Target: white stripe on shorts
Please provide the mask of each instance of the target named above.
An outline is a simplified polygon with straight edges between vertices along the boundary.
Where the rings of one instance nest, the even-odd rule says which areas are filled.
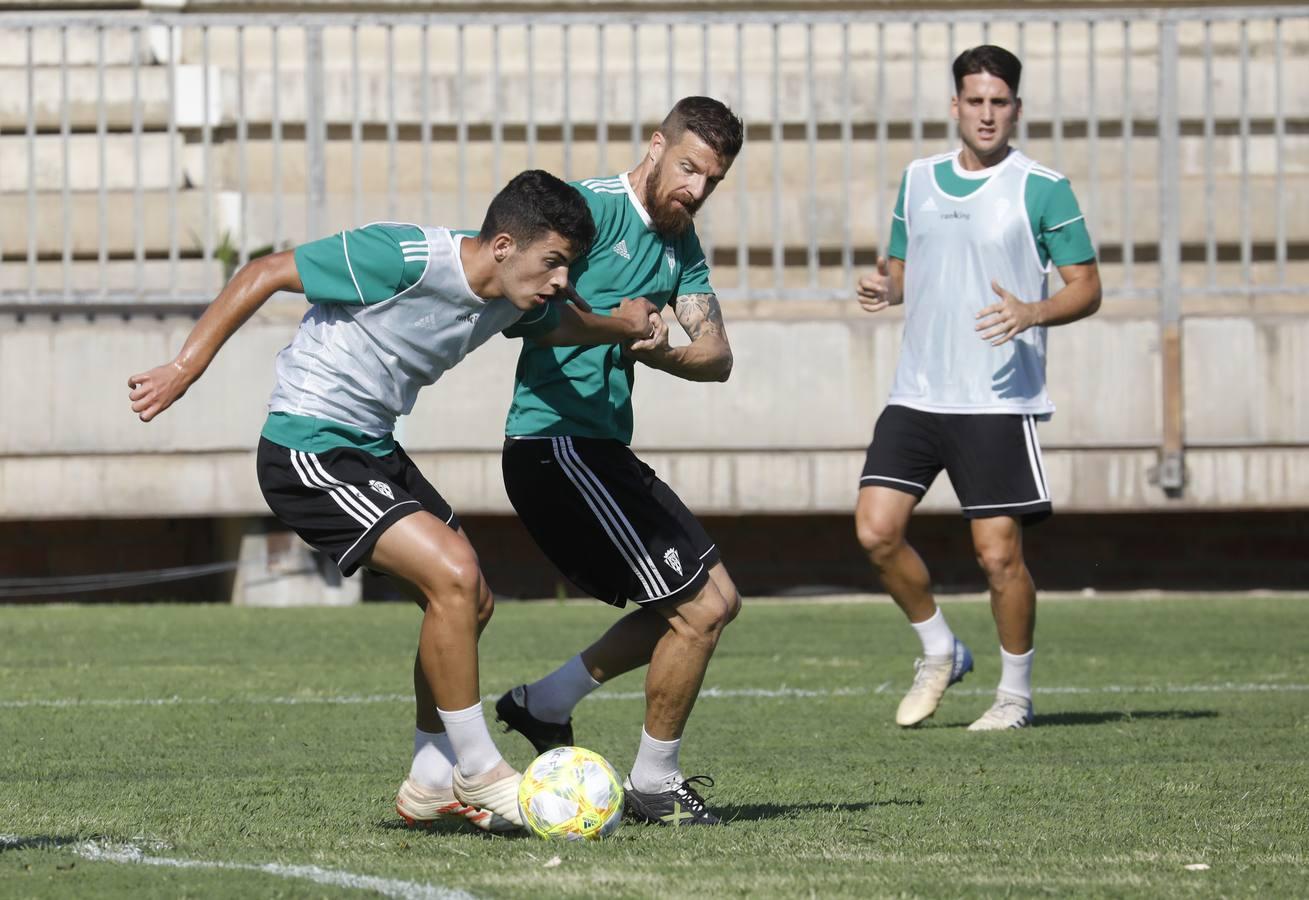
[[[356,486],[339,480],[329,474],[321,463],[316,454],[312,453],[304,453],[305,456],[316,470],[324,482],[335,485],[344,490],[365,510],[372,515],[374,521],[384,513]]]
[[[600,525],[636,576],[648,598],[654,598],[660,589],[658,583],[652,580],[650,572],[642,565],[640,557],[622,533],[611,511],[601,505],[603,501],[593,487],[575,467],[572,457],[568,455],[564,437],[551,438],[554,455],[566,475],[578,490],[587,505],[595,515]]]
[[[1043,468],[1041,464],[1039,443],[1036,436],[1034,419],[1030,416],[1024,416],[1022,420],[1027,453],[1039,500],[1050,500],[1043,474]]]
[[[300,451],[289,450],[291,463],[302,481],[306,486],[327,492],[342,510],[357,521],[366,529],[372,526],[374,520],[352,502],[350,498],[338,489],[319,482],[311,472],[308,462],[300,459]]]
[[[630,539],[632,547],[637,553],[651,575],[653,583],[664,592],[659,598],[652,595],[651,599],[660,599],[671,592],[659,569],[648,553],[644,544],[614,498],[609,493],[600,479],[584,462],[574,446],[570,435],[562,438],[566,448],[566,454],[570,455],[583,476],[590,480],[612,509],[616,521],[626,532]]]

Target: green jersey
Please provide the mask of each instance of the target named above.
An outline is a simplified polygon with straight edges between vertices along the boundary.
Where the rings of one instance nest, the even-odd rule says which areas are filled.
[[[591,179],[572,185],[580,191],[592,212],[597,234],[590,253],[571,267],[570,276],[579,294],[599,313],[612,312],[624,298],[644,297],[660,309],[679,296],[694,293],[712,293],[707,262],[693,226],[677,238],[664,239],[653,228],[648,213],[635,196],[626,172],[613,177]],[[507,436],[573,436],[631,441],[633,426],[631,398],[635,366],[618,345],[582,347],[546,347],[524,339],[517,367],[514,395],[506,423]]]
[[[468,234],[401,223],[378,223],[298,246],[293,254],[305,294],[311,303],[292,341],[276,359],[277,380],[262,435],[273,443],[307,452],[323,452],[334,447],[354,447],[380,456],[394,451],[393,431],[396,418],[411,411],[420,388],[435,381],[477,347],[500,332],[525,335],[545,333],[558,325],[558,312],[553,303],[525,314],[506,299],[482,300],[469,287],[459,255],[460,243]]]

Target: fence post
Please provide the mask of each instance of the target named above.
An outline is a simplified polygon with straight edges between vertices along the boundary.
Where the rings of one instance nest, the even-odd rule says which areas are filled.
[[[1160,277],[1159,310],[1163,429],[1159,462],[1152,479],[1170,497],[1181,497],[1185,482],[1184,447],[1184,411],[1181,322],[1179,122],[1178,87],[1179,48],[1177,20],[1166,17],[1160,23],[1159,46],[1158,168],[1159,198],[1159,255]]]
[[[321,26],[306,26],[305,43],[306,64],[305,69],[305,137],[306,169],[306,241],[321,237],[326,226],[325,115],[325,95],[323,61],[323,35]]]

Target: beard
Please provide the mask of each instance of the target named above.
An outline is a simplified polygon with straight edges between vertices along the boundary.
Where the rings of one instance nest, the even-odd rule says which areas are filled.
[[[678,205],[672,198],[660,198],[661,177],[659,167],[655,166],[648,175],[645,186],[645,195],[647,203],[647,211],[656,232],[663,237],[672,238],[681,236],[691,225],[701,203],[685,206]]]

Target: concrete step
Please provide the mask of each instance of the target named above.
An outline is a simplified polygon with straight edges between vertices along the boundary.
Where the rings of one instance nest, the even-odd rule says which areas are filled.
[[[142,133],[138,141],[132,134],[115,133],[106,135],[103,142],[94,134],[71,134],[67,144],[69,189],[76,191],[98,190],[101,184],[101,146],[103,146],[105,176],[103,183],[108,190],[135,190],[138,180],[142,190],[164,190],[171,184],[182,186],[184,139],[180,134],[170,138],[166,132]],[[0,136],[0,192],[26,192],[33,183],[39,192],[62,191],[65,169],[63,139],[58,135],[43,134],[34,136],[30,146],[26,136]]]
[[[9,88],[0,93],[0,128],[7,132],[22,132],[27,126],[29,112],[37,130],[57,130],[66,115],[73,130],[89,130],[98,127],[100,102],[99,77],[96,68],[70,67],[62,71],[54,66],[31,69],[33,103],[30,112],[28,106],[28,70],[7,67],[0,70],[0,77]],[[143,127],[159,130],[167,127],[169,112],[168,69],[157,66],[143,66],[134,74],[139,81],[139,98]],[[109,67],[104,70],[104,112],[107,129],[128,130],[133,123],[134,73],[131,68]],[[197,69],[178,69],[179,89],[178,99],[179,121],[200,123],[203,109]],[[198,86],[193,90],[189,87],[193,80]],[[63,82],[67,78],[66,95]]]
[[[61,29],[54,26],[30,29],[31,60],[36,66],[58,66],[62,63],[73,66],[95,66],[100,59],[107,66],[129,66],[135,61],[141,64],[149,65],[159,61],[163,27],[142,27],[139,37],[134,38],[132,28],[112,27],[103,30],[103,50],[96,29],[81,27]],[[0,59],[8,66],[27,64],[29,50],[29,33],[27,29],[7,28],[0,31]]]
[[[494,169],[495,147],[491,141],[469,141],[465,146],[466,172],[460,172],[458,143],[434,138],[427,149],[427,176],[433,189],[454,191],[461,182],[466,189],[490,191],[527,166],[544,168],[567,178],[590,177],[629,168],[636,160],[630,141],[620,139],[607,141],[602,165],[598,145],[589,139],[569,146],[567,167],[564,145],[556,140],[537,142],[533,148],[521,140],[502,143],[499,173]],[[1158,170],[1158,141],[1153,138],[1134,138],[1129,145],[1117,139],[1100,139],[1093,160],[1086,140],[1064,138],[1056,155],[1052,139],[1033,139],[1023,146],[1028,154],[1069,177],[1080,196],[1090,189],[1092,166],[1101,182],[1119,176],[1130,160],[1133,180],[1153,181]],[[893,203],[903,170],[915,156],[912,140],[888,140],[883,158],[875,141],[860,140],[850,144],[850,182],[845,181],[842,144],[835,140],[820,140],[814,147],[813,178],[818,187],[869,195],[875,192],[879,170],[886,174],[885,190]],[[185,148],[185,177],[189,183],[235,188],[239,185],[241,154],[245,156],[247,190],[272,191],[275,172],[273,142],[249,140],[244,147],[232,140],[210,147],[210,176],[206,176],[203,146],[192,143]],[[786,192],[805,192],[810,178],[810,147],[802,141],[783,141],[779,153],[772,141],[750,141],[719,190],[728,194],[743,182],[752,189],[771,190],[777,168]],[[384,140],[360,141],[358,165],[362,192],[384,193],[392,181],[399,192],[420,191],[424,185],[424,151],[420,140],[397,141],[393,153]],[[354,189],[355,149],[350,139],[330,140],[326,148],[327,190],[348,193]],[[1309,181],[1309,135],[1292,135],[1283,140],[1282,163],[1285,182],[1290,187]],[[282,191],[305,191],[305,143],[286,139],[279,148]],[[1181,138],[1178,165],[1186,187],[1202,190],[1206,164],[1203,137]],[[1213,176],[1219,181],[1241,175],[1241,140],[1237,137],[1218,137],[1213,144]],[[1248,139],[1248,173],[1255,177],[1273,176],[1277,168],[1276,143],[1271,135]],[[917,153],[926,155],[959,146],[939,139],[922,142]]]
[[[100,196],[94,192],[77,192],[70,195],[70,203],[65,211],[60,194],[39,194],[35,220],[28,220],[26,195],[20,194],[0,194],[0,246],[8,257],[23,254],[28,246],[28,234],[34,228],[37,233],[37,251],[40,256],[59,256],[64,248],[65,213],[68,220],[72,253],[78,256],[96,256],[100,246]],[[165,192],[145,192],[140,195],[141,213],[136,215],[133,192],[114,191],[107,194],[106,246],[111,255],[131,255],[135,249],[135,225],[139,224],[147,251],[157,255],[167,253],[170,243],[169,195]],[[177,239],[183,251],[201,246],[204,232],[204,200],[202,192],[184,191],[177,194]],[[221,198],[215,197],[211,220],[218,224],[224,220],[218,209]],[[215,235],[221,235],[221,230],[216,228]]]
[[[222,263],[190,259],[179,259],[174,270],[168,260],[151,259],[143,261],[139,271],[135,260],[108,260],[103,269],[97,260],[73,260],[66,270],[61,261],[40,260],[30,269],[25,260],[8,260],[0,264],[0,302],[8,298],[20,303],[33,287],[40,293],[69,292],[90,297],[104,290],[117,294],[142,292],[159,299],[167,299],[170,292],[216,294],[222,283]]]
[[[280,223],[276,215],[279,200],[271,193],[252,191],[246,196],[246,225],[242,225],[240,196],[230,191],[213,191],[209,213],[216,245],[228,231],[237,243],[243,233],[249,249],[272,243],[283,246],[373,221],[392,219],[477,228],[493,191],[470,186],[461,212],[457,192],[439,188],[426,194],[403,188],[390,198],[383,192],[363,192],[357,202],[347,191],[328,194],[326,216],[315,235],[306,235],[306,197],[290,189],[281,199]],[[887,208],[877,210],[872,191],[857,183],[849,188],[820,187],[813,203],[803,188],[791,189],[776,203],[771,189],[725,187],[700,214],[700,230],[705,241],[737,244],[743,222],[747,244],[764,249],[774,245],[773,219],[780,221],[782,244],[793,249],[808,246],[812,228],[820,245],[839,248],[844,236],[843,204],[850,204],[850,228],[856,247],[874,246],[889,227],[889,210],[895,196],[893,187],[883,193]],[[39,193],[35,220],[28,222],[26,194],[0,194],[0,245],[10,257],[25,252],[33,227],[39,256],[58,256],[63,252],[66,211],[73,255],[94,257],[100,250],[100,195],[93,190],[70,193],[67,211],[59,192]],[[1250,178],[1250,235],[1254,242],[1274,242],[1277,220],[1272,213],[1282,201],[1288,238],[1309,233],[1309,204],[1294,201],[1306,188],[1303,178],[1290,182],[1278,196],[1273,178]],[[1104,245],[1123,241],[1126,211],[1123,183],[1105,178],[1097,195],[1080,188],[1080,200],[1094,237]],[[134,192],[110,191],[106,196],[108,215],[104,235],[110,255],[130,255],[135,249]],[[1215,240],[1229,245],[1241,240],[1241,182],[1230,177],[1217,180],[1214,188]],[[168,193],[153,190],[140,194],[142,236],[147,253],[161,256],[170,246]],[[1135,180],[1130,191],[1132,242],[1151,245],[1159,234],[1157,183]],[[179,246],[188,250],[202,245],[205,225],[204,191],[192,189],[178,192],[176,216]],[[1205,194],[1201,183],[1189,178],[1182,183],[1180,229],[1183,243],[1205,242]],[[516,169],[505,167],[505,179]]]
[[[485,67],[470,67],[461,79],[456,72],[435,71],[428,77],[428,120],[440,126],[458,123],[461,91],[466,122],[490,124],[498,111],[502,123],[526,123],[530,115],[537,124],[592,125],[595,121],[600,87],[608,121],[628,123],[633,117],[632,71],[608,63],[603,79],[581,64],[571,67],[566,118],[565,92],[556,87],[563,71],[556,65],[538,67],[533,74],[506,65],[497,80]],[[389,122],[391,101],[397,123],[419,124],[423,119],[423,80],[417,71],[396,70],[392,98],[389,94],[390,76],[374,63],[361,66],[357,82],[346,60],[333,56],[324,78],[326,121],[347,124],[354,121],[356,102],[361,123]],[[887,90],[879,97],[877,65],[867,60],[852,65],[850,77],[850,116],[853,123],[876,123],[879,115],[896,124],[912,122],[916,109],[923,122],[947,122],[952,88],[944,64],[937,79],[921,68],[918,96],[913,92],[914,74],[910,64],[896,61],[885,66]],[[1057,105],[1053,93],[1053,69],[1049,62],[1036,61],[1025,70],[1024,111],[1030,121],[1051,121],[1057,109],[1064,122],[1085,121],[1090,111],[1085,64],[1077,71],[1061,66],[1061,91]],[[284,69],[276,80],[267,69],[249,68],[246,77],[246,110],[251,121],[271,121],[274,83],[280,92],[283,121],[304,121],[304,70]],[[739,94],[735,69],[710,73],[710,90],[755,126],[775,119],[772,68],[755,68],[746,73],[744,97]],[[659,123],[675,98],[703,91],[703,73],[698,69],[675,69],[673,90],[668,87],[666,66],[655,63],[656,58],[645,60],[639,73],[640,93],[636,107],[642,123]],[[802,124],[810,117],[806,71],[802,62],[788,63],[777,77],[777,116],[783,123]],[[1132,118],[1145,120],[1157,118],[1158,70],[1154,60],[1132,59],[1128,99]],[[1238,60],[1217,58],[1213,64],[1213,114],[1220,119],[1236,119],[1242,111]],[[841,122],[843,86],[839,68],[829,59],[814,71],[815,118],[820,122]],[[1125,108],[1122,65],[1097,67],[1095,116],[1108,124],[1121,119]],[[1246,114],[1255,119],[1267,119],[1274,114],[1274,66],[1270,60],[1251,60]],[[1204,115],[1204,68],[1201,60],[1184,59],[1179,70],[1179,109],[1184,117],[1198,119]],[[1287,78],[1284,83],[1283,110],[1288,116],[1309,107],[1309,79]],[[222,122],[236,120],[237,82],[233,69],[224,68],[219,102]]]
[[[503,123],[594,125],[600,98],[610,123],[630,123],[635,109],[641,122],[651,125],[661,120],[674,98],[705,90],[705,76],[697,66],[675,66],[670,88],[667,66],[658,55],[643,57],[638,69],[639,97],[633,106],[633,71],[608,59],[603,78],[582,60],[571,61],[566,115],[561,65],[543,53],[530,74],[515,56],[503,56],[500,77],[493,77],[486,56],[475,56],[461,78],[445,55],[427,78],[427,103],[423,103],[423,79],[412,65],[395,70],[394,80],[373,56],[362,56],[357,80],[346,57],[329,55],[324,77],[324,115],[330,124],[385,124],[393,118],[398,124],[421,124],[425,110],[433,125],[451,126],[459,122],[461,96],[465,121],[471,125],[490,125],[498,112]],[[205,98],[202,66],[191,56],[177,68],[176,105],[178,122],[188,126],[234,124],[243,101],[247,123],[271,123],[276,92],[281,122],[305,122],[305,71],[293,55],[274,75],[265,59],[248,55],[241,98],[241,76],[234,64],[211,61],[208,103]],[[950,86],[944,61],[936,69],[920,65],[916,94],[913,66],[897,59],[884,65],[887,88],[882,96],[878,86],[879,68],[873,59],[853,59],[850,74],[850,117],[854,124],[876,123],[881,116],[898,126],[912,122],[916,111],[923,123],[948,122]],[[1275,67],[1271,59],[1251,59],[1246,98],[1242,103],[1238,59],[1216,58],[1209,81],[1201,59],[1183,58],[1178,74],[1181,116],[1197,121],[1204,113],[1204,84],[1212,84],[1214,116],[1234,121],[1243,111],[1256,121],[1273,116]],[[741,97],[734,67],[710,71],[709,88],[755,126],[778,120],[793,125],[808,121],[811,102],[804,60],[786,58],[773,86],[772,64],[748,67]],[[1087,66],[1060,62],[1060,92],[1056,103],[1052,62],[1036,59],[1025,68],[1024,109],[1029,122],[1051,122],[1056,112],[1066,124],[1084,121],[1090,113]],[[844,116],[844,84],[838,62],[826,55],[814,66],[813,115],[821,123],[838,123]],[[94,67],[70,66],[68,72],[68,115],[75,130],[93,128],[97,122],[98,74]],[[1132,59],[1127,103],[1133,119],[1157,118],[1158,70],[1154,59]],[[1102,59],[1096,69],[1095,116],[1108,126],[1122,118],[1124,108],[1123,67]],[[34,69],[34,115],[38,129],[58,128],[63,105],[60,70],[54,66]],[[105,69],[106,116],[111,129],[130,126],[133,69],[115,64]],[[140,68],[142,113],[148,126],[163,127],[167,121],[167,67],[157,65]],[[23,87],[0,98],[0,128],[21,129],[27,121],[25,68],[4,69],[5,82]],[[1309,79],[1285,78],[1283,108],[1287,116],[1309,107]]]

